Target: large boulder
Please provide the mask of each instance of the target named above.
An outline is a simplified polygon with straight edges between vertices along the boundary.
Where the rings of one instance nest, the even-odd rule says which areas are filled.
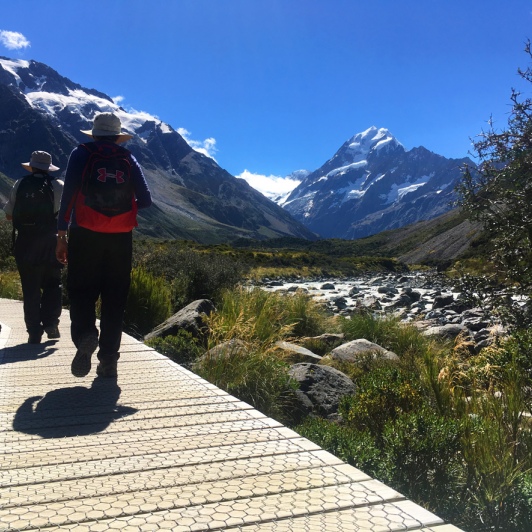
[[[434,298],[433,307],[432,305],[433,310],[441,308],[444,308],[454,303],[454,298],[453,294],[446,294],[444,295],[438,295]]]
[[[311,363],[300,363],[292,366],[289,371],[290,376],[299,383],[299,388],[296,392],[296,397],[299,404],[298,406],[302,414],[329,418],[334,419],[337,415],[339,403],[341,398],[346,395],[351,395],[355,393],[355,385],[351,379],[337,369],[327,366]]]
[[[344,333],[325,333],[318,336],[301,338],[301,342],[305,343],[306,342],[311,342],[315,343],[322,344],[330,348],[334,348],[337,345],[343,342],[344,338]]]
[[[144,337],[144,341],[157,337],[165,337],[171,335],[177,335],[179,331],[184,330],[192,334],[193,338],[203,339],[207,333],[204,321],[204,315],[210,315],[215,309],[214,303],[207,299],[201,299],[193,302],[188,305],[169,318],[163,323],[158,326]]]
[[[248,351],[246,344],[242,341],[238,339],[232,339],[215,346],[202,355],[201,359],[210,358],[216,359],[222,357],[229,358],[233,356],[245,355]]]
[[[369,355],[374,358],[379,358],[389,360],[397,360],[399,359],[398,355],[380,346],[365,339],[358,339],[346,343],[334,348],[326,358],[330,358],[334,360],[353,363],[357,363],[361,358],[365,358]]]
[[[438,337],[445,340],[454,340],[460,335],[464,335],[469,336],[469,332],[468,328],[463,325],[459,324],[448,324],[440,326],[434,326],[430,327],[423,331],[423,336],[429,336]]]

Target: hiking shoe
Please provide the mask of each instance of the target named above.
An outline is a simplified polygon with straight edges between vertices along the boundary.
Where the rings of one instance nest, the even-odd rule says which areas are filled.
[[[42,337],[42,333],[30,333],[28,339],[28,343],[31,344],[40,344]]]
[[[44,328],[45,333],[46,332],[48,339],[56,339],[60,338],[60,333],[57,325],[53,325],[55,326],[49,326]]]
[[[113,378],[117,377],[117,359],[113,359],[109,360],[100,361],[97,367],[96,372],[98,376],[102,377]]]
[[[91,366],[91,357],[98,346],[98,337],[95,335],[91,335],[85,337],[81,340],[77,351],[71,365],[71,371],[74,376],[79,377],[84,377],[90,372]]]

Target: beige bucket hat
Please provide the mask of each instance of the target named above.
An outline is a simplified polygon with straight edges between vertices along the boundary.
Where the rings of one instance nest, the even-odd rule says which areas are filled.
[[[121,143],[130,139],[134,136],[121,131],[121,123],[120,119],[116,114],[109,112],[105,112],[99,114],[94,117],[92,130],[81,130],[81,132],[91,137],[97,136],[118,136],[117,142]]]
[[[21,163],[23,167],[27,170],[31,172],[35,169],[38,169],[46,171],[56,171],[60,169],[60,168],[52,164],[52,159],[51,155],[47,152],[43,151],[34,151],[31,155],[30,162]]]

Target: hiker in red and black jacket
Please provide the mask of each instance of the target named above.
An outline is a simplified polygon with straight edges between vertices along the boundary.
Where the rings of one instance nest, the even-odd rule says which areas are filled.
[[[151,194],[140,166],[131,153],[119,144],[131,139],[131,135],[122,132],[120,119],[115,113],[102,113],[95,116],[92,130],[81,131],[95,141],[79,145],[70,155],[64,181],[64,187],[58,219],[58,238],[56,252],[57,261],[68,265],[67,276],[67,289],[70,302],[71,332],[72,339],[77,349],[71,368],[74,377],[83,377],[90,372],[92,355],[99,346],[97,374],[103,377],[116,377],[124,313],[129,290],[132,264],[132,229],[137,226],[136,211],[151,205]],[[96,302],[100,296],[101,302],[100,334],[96,326]]]

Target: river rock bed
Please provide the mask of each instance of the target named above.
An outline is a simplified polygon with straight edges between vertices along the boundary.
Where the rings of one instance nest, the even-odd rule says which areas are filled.
[[[464,338],[472,341],[476,352],[486,345],[496,336],[502,334],[502,329],[491,313],[489,309],[471,308],[448,279],[436,272],[425,272],[373,274],[364,274],[357,277],[342,279],[316,279],[308,280],[295,278],[277,279],[264,279],[260,285],[262,289],[269,291],[282,291],[287,293],[303,290],[324,306],[330,313],[347,316],[364,308],[377,314],[389,314],[399,317],[400,321],[413,323],[427,334],[452,339],[461,334]]]

